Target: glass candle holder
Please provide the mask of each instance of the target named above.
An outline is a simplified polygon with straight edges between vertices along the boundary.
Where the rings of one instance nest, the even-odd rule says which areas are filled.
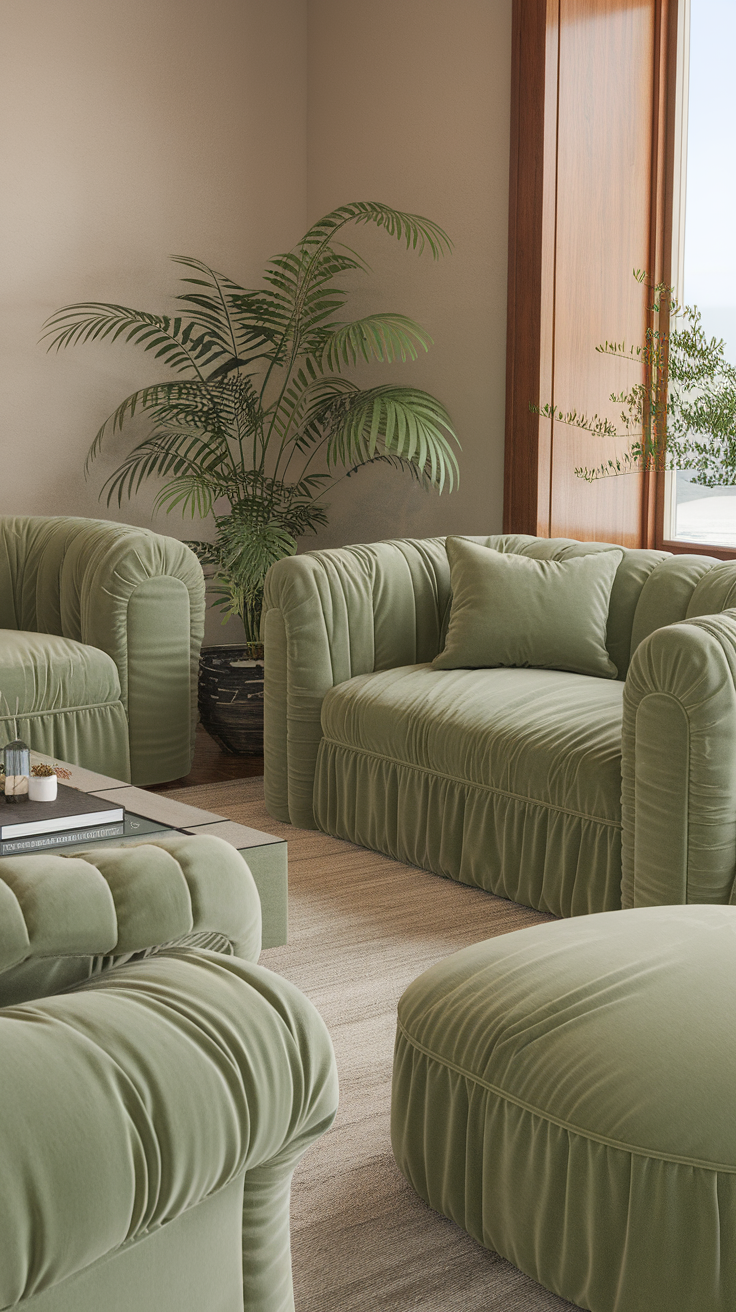
[[[5,803],[15,803],[28,800],[30,772],[30,750],[27,744],[19,739],[7,744],[3,750],[3,754],[5,774]]]

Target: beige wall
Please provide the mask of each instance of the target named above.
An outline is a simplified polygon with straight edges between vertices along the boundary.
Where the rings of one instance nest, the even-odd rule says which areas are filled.
[[[351,478],[332,494],[330,527],[319,535],[325,546],[395,536],[456,532],[480,534],[502,530],[511,32],[511,0],[309,0],[309,118],[307,188],[309,221],[347,200],[370,199],[426,215],[444,227],[455,243],[454,254],[435,264],[427,254],[417,259],[377,230],[358,228],[346,239],[367,255],[376,275],[353,304],[362,312],[383,309],[407,313],[427,327],[435,342],[428,355],[409,366],[392,365],[387,377],[420,386],[440,397],[450,411],[462,442],[460,490],[451,496],[426,494],[407,477],[387,468],[370,468]]]
[[[289,248],[304,230],[306,173],[306,0],[2,0],[0,7],[0,404],[2,413],[0,512],[91,515],[138,523],[181,537],[208,535],[176,515],[151,517],[152,491],[110,509],[97,498],[102,483],[129,444],[121,437],[83,482],[84,456],[100,423],[129,392],[162,374],[160,367],[133,347],[79,346],[50,357],[38,343],[41,323],[58,306],[83,299],[109,301],[166,312],[177,277],[168,254],[192,254],[246,283],[275,251]],[[210,640],[237,639],[239,631],[222,631],[218,620],[209,626]]]
[[[105,300],[164,312],[178,276],[168,254],[192,254],[247,282],[273,252],[290,247],[305,228],[306,0],[4,0],[0,6],[0,173],[4,198],[0,202],[0,294],[4,302],[0,346],[3,388],[1,512],[109,514],[97,500],[102,464],[86,487],[81,478],[83,458],[98,425],[128,391],[163,372],[133,347],[84,346],[49,357],[38,344],[40,324],[58,306],[77,300]],[[109,515],[150,525],[150,511],[138,500]],[[162,526],[186,535],[178,520],[162,517]]]
[[[201,526],[151,512],[152,492],[108,510],[98,499],[99,486],[130,443],[120,438],[84,483],[83,458],[98,426],[124,395],[161,374],[151,359],[130,346],[90,345],[48,356],[38,342],[41,323],[54,309],[73,300],[102,300],[165,311],[177,277],[168,253],[194,254],[246,284],[258,278],[266,257],[293,244],[310,220],[347,199],[374,198],[431,216],[450,232],[457,250],[440,264],[408,254],[381,234],[363,229],[355,239],[376,269],[351,306],[397,309],[422,321],[437,343],[428,358],[389,374],[436,392],[456,419],[463,445],[461,491],[451,498],[427,495],[395,471],[369,469],[335,491],[325,544],[411,533],[493,531],[501,523],[511,0],[205,0],[3,0],[0,4],[0,373],[2,423],[0,512],[99,515],[147,525],[181,536],[200,536]]]

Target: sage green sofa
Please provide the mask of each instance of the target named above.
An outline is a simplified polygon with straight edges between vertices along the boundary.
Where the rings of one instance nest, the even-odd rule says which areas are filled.
[[[316,1010],[291,983],[256,964],[260,949],[260,902],[250,871],[237,851],[218,838],[177,836],[118,849],[105,846],[68,857],[49,855],[2,859],[0,867],[0,1307],[5,1312],[264,1312],[293,1312],[289,1235],[290,1180],[295,1164],[332,1122],[338,1099],[332,1043]]]
[[[266,646],[265,779],[267,809],[280,820],[318,829],[440,874],[563,917],[641,905],[736,901],[736,610],[736,563],[646,550],[624,550],[611,591],[606,644],[619,678],[599,678],[549,668],[432,669],[430,663],[443,646],[450,609],[450,572],[444,539],[389,542],[307,553],[275,563],[266,579],[263,629]],[[610,544],[509,535],[468,539],[499,551],[555,561],[612,548]]]
[[[5,517],[0,518],[0,746],[18,734],[36,750],[136,784],[158,783],[188,774],[194,749],[198,662],[204,623],[204,579],[197,558],[183,543],[145,530],[111,522],[77,518]]]

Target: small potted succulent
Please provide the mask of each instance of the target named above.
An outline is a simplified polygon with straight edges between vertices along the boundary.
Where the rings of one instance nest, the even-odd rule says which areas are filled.
[[[69,770],[57,765],[49,765],[45,763],[39,763],[31,766],[25,795],[29,801],[49,802],[56,799],[59,779],[69,779],[71,775]],[[0,792],[6,792],[6,787],[8,780],[3,756],[0,756]],[[11,792],[6,794],[6,802],[12,794],[12,785]],[[12,749],[15,745],[11,743],[7,746]]]
[[[43,763],[32,765],[29,783],[29,801],[50,802],[56,800],[58,784],[58,777],[55,769],[50,765]]]

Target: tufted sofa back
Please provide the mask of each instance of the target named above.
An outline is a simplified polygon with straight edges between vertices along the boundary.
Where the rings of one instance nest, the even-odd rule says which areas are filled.
[[[451,604],[450,570],[444,538],[408,539],[310,552],[275,563],[266,581],[264,615],[282,616],[287,609],[302,635],[318,631],[319,647],[310,647],[312,665],[323,650],[324,668],[319,677],[325,688],[362,673],[432,660],[443,646]],[[705,556],[672,555],[662,551],[620,548],[620,544],[514,534],[481,537],[466,535],[469,540],[494,549],[542,559],[559,560],[614,548],[624,552],[612,589],[606,645],[621,680],[625,679],[633,652],[644,638],[663,625],[736,606],[736,564]],[[272,651],[277,640],[272,632]]]
[[[4,858],[0,864],[0,1008],[61,991],[130,956],[166,945],[196,944],[257,961],[261,939],[260,900],[249,870],[240,853],[215,835],[192,836],[159,834],[148,842],[118,847],[108,845],[67,855],[48,853]]]

